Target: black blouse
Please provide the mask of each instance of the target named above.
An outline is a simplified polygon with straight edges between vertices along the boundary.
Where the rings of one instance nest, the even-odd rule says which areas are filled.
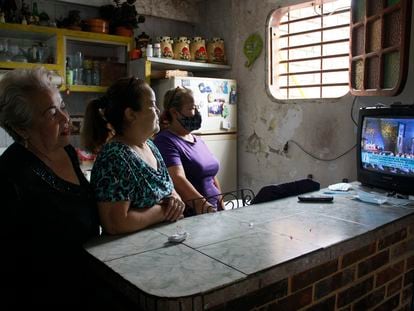
[[[30,299],[32,303],[45,304],[49,303],[58,304],[77,304],[88,296],[88,291],[85,287],[87,283],[88,273],[86,266],[87,255],[81,245],[88,239],[99,234],[98,214],[91,187],[81,171],[75,149],[69,145],[65,149],[69,156],[81,185],[72,184],[58,177],[54,172],[32,153],[18,143],[14,143],[0,156],[0,177],[2,225],[3,236],[6,240],[4,251],[11,266],[7,273],[13,286],[9,290],[11,291],[9,299],[20,299],[24,296]]]

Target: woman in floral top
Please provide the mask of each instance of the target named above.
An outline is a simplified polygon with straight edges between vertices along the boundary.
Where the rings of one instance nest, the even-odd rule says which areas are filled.
[[[104,96],[89,103],[85,115],[85,120],[82,136],[84,146],[90,151],[99,152],[91,174],[91,182],[98,205],[101,222],[106,232],[113,234],[132,232],[145,228],[153,224],[165,221],[175,221],[183,217],[184,203],[175,191],[167,169],[158,150],[149,138],[159,131],[159,111],[155,103],[155,96],[153,90],[142,80],[134,78],[122,78],[109,88]]]

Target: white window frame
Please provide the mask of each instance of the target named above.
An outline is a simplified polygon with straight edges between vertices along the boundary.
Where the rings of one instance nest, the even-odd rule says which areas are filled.
[[[320,99],[327,98],[339,98],[345,96],[349,93],[349,45],[346,52],[343,51],[337,54],[324,54],[324,48],[330,44],[342,43],[347,42],[350,46],[350,31],[349,33],[350,21],[335,26],[327,27],[323,27],[323,18],[336,14],[351,14],[350,11],[351,0],[348,7],[340,7],[332,12],[323,12],[323,3],[334,2],[337,0],[318,0],[284,7],[276,9],[270,13],[267,23],[267,85],[268,93],[276,100]],[[280,28],[291,28],[296,22],[311,20],[320,22],[321,26],[314,31],[306,29],[285,34],[281,34]],[[281,19],[292,10],[313,6],[315,15],[289,20],[281,23]],[[320,41],[312,43],[293,45],[290,44],[290,39],[297,35],[305,35],[309,33],[320,34]],[[304,62],[302,61],[308,60],[320,61],[319,68],[311,70],[299,71],[289,71],[289,64]],[[320,55],[315,57],[305,57],[293,59],[289,59],[293,51],[299,51],[306,48],[316,48],[320,47]],[[349,36],[335,40],[323,41],[323,33],[329,30],[340,29],[345,30],[346,27]],[[291,94],[300,92],[308,88],[313,88],[313,90],[319,89],[319,96],[307,97],[295,96]],[[325,69],[323,64],[326,64],[331,59],[340,59],[341,57],[344,62],[346,57],[346,63],[337,68]],[[305,79],[310,76],[314,74],[313,78],[318,77],[318,83],[298,83],[292,82],[296,78]],[[324,77],[335,74],[346,76],[346,80],[334,81],[324,81]],[[340,89],[343,93],[335,92],[335,96],[324,96],[324,93],[331,88]],[[287,46],[282,48],[277,47],[281,44],[282,40],[287,40]],[[278,67],[283,64],[286,72],[280,73]],[[282,53],[287,54],[286,59],[279,61]]]

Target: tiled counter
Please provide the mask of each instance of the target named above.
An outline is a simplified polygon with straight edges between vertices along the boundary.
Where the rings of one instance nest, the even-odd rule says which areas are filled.
[[[414,207],[392,204],[374,205],[356,201],[350,193],[335,195],[334,204],[298,203],[296,197],[260,204],[234,210],[188,218],[172,224],[165,224],[127,236],[102,237],[86,246],[87,251],[97,259],[97,266],[105,277],[129,296],[144,310],[247,310],[256,308],[266,310],[367,310],[376,306],[383,310],[391,310],[395,307],[407,311],[413,291],[414,267]],[[167,244],[167,237],[180,230],[186,230],[190,235],[182,244]]]

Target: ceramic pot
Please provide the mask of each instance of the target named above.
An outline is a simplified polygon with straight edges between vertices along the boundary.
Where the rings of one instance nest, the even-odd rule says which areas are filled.
[[[115,34],[118,35],[123,36],[132,37],[134,33],[133,30],[133,29],[127,27],[121,26],[119,26],[115,28]]]
[[[226,62],[225,52],[224,45],[224,40],[220,38],[216,37],[215,37],[208,41],[207,48],[208,62],[213,63],[221,64],[225,64]]]
[[[109,31],[109,26],[108,22],[102,19],[90,19],[86,20],[87,27],[89,31],[99,33],[108,33]]]
[[[191,60],[199,62],[206,62],[207,60],[207,53],[206,49],[205,40],[200,37],[194,37],[191,42],[190,44],[190,48]]]
[[[190,49],[189,45],[191,41],[186,38],[188,37],[178,37],[174,42],[174,59],[183,60],[187,60],[187,61],[191,60]]]
[[[161,52],[161,57],[165,58],[169,58],[172,59],[174,55],[173,52],[172,43],[173,45],[173,40],[168,36],[164,36],[162,37],[158,37],[157,39],[160,44]]]

